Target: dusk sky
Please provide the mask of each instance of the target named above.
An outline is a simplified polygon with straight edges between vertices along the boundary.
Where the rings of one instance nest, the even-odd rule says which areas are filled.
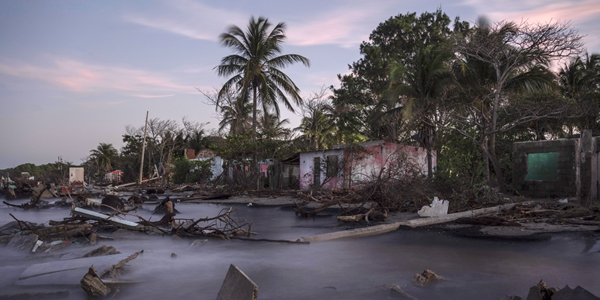
[[[209,123],[206,128],[215,128],[218,122],[214,107],[208,105],[196,88],[209,92],[219,87],[226,79],[217,76],[213,68],[219,64],[221,58],[231,53],[230,49],[220,46],[218,36],[233,24],[245,28],[251,16],[265,16],[273,23],[286,22],[287,28],[283,53],[301,54],[311,60],[309,69],[299,64],[284,70],[300,88],[303,98],[320,90],[321,86],[338,85],[337,74],[348,73],[348,65],[360,58],[359,46],[380,23],[399,13],[434,11],[439,7],[453,19],[457,16],[472,23],[482,14],[494,22],[503,20],[536,22],[569,21],[582,35],[589,52],[600,52],[600,0],[543,0],[495,1],[473,0],[429,1],[382,0],[286,1],[193,1],[189,0],[115,1],[0,1],[0,170],[24,163],[44,164],[55,162],[60,155],[66,161],[79,165],[99,143],[110,143],[120,150],[126,125],[143,126],[147,110],[151,118],[170,119],[180,121],[184,117],[192,121]],[[300,117],[282,108],[282,117],[290,119],[292,128],[299,125]]]

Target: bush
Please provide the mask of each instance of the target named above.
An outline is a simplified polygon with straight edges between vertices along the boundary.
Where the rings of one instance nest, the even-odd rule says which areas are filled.
[[[173,177],[173,181],[177,184],[186,183],[205,183],[211,178],[213,174],[211,169],[213,162],[212,160],[199,160],[191,161],[186,158],[177,158],[174,163],[175,165],[175,173]]]

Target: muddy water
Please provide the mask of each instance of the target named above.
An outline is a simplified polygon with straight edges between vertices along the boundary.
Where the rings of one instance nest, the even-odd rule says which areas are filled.
[[[559,235],[543,241],[523,242],[461,238],[438,232],[422,230],[401,230],[383,235],[357,239],[345,239],[306,245],[278,243],[211,240],[198,247],[190,247],[191,240],[129,233],[117,234],[118,240],[99,242],[116,247],[121,253],[131,253],[144,249],[144,254],[132,261],[121,279],[138,282],[121,287],[120,299],[215,299],[230,264],[235,264],[259,285],[259,299],[389,299],[389,292],[375,288],[380,285],[391,283],[399,285],[404,291],[420,299],[500,299],[507,295],[527,296],[528,288],[542,279],[550,285],[559,287],[580,285],[596,295],[600,295],[600,248],[595,238]],[[296,218],[292,210],[276,207],[234,206],[238,220],[253,221],[253,231],[259,233],[255,238],[278,239],[290,239],[344,229],[337,224],[334,216],[305,219]],[[0,247],[0,286],[1,294],[25,292],[22,287],[14,286],[14,282],[25,268],[41,261],[27,259],[23,253],[16,253]],[[69,215],[68,209],[53,209],[33,211],[23,211],[0,206],[0,225],[12,221],[9,212],[21,220],[42,223],[51,219],[59,220]],[[179,204],[175,207],[182,212],[177,218],[200,218],[213,216],[226,206],[202,204]],[[426,288],[412,286],[411,277],[427,268],[448,279]],[[37,286],[26,291],[69,291],[69,299],[85,299],[85,293],[77,286]],[[145,218],[150,218],[151,205],[137,213]],[[74,245],[72,251],[81,250]],[[170,258],[173,252],[177,258]]]

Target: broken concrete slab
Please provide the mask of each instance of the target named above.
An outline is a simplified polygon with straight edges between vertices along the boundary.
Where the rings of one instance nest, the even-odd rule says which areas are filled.
[[[448,214],[448,208],[449,204],[448,200],[439,200],[438,197],[434,197],[433,201],[432,202],[429,206],[423,206],[418,212],[419,216],[422,217],[427,217],[444,216]]]
[[[217,296],[216,300],[256,300],[258,296],[258,286],[244,273],[238,268],[235,265],[231,264],[220,290]]]
[[[35,264],[26,269],[21,274],[15,284],[24,286],[33,285],[50,285],[54,284],[63,285],[79,285],[81,279],[87,272],[90,266],[94,265],[97,270],[103,271],[109,269],[114,265],[127,258],[128,254],[115,254],[113,255],[83,258],[68,260],[63,260],[45,263]]]

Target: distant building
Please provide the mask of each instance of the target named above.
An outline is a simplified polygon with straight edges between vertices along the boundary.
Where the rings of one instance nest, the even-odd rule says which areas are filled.
[[[70,167],[69,170],[69,185],[72,186],[83,186],[84,184],[84,168],[82,167]]]
[[[199,150],[196,154],[194,149],[185,149],[186,158],[191,161],[201,161],[212,160],[211,170],[212,172],[212,176],[209,180],[213,180],[223,173],[223,159],[219,156],[212,150],[207,148]]]
[[[124,173],[120,170],[116,170],[114,171],[108,172],[105,174],[104,181],[106,182],[117,183],[121,183],[123,182],[122,178]]]

